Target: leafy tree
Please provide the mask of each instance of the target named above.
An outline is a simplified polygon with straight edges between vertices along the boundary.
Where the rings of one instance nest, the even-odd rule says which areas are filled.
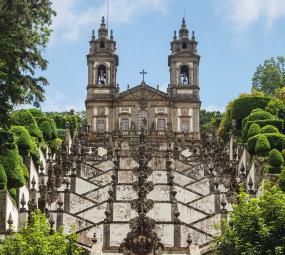
[[[222,117],[222,113],[219,111],[209,111],[202,109],[200,112],[200,124],[201,128],[202,128],[207,132],[212,132],[212,130],[218,127],[220,123]]]
[[[50,0],[39,0],[35,1],[31,0],[1,0],[0,3],[0,85],[0,122],[2,126],[7,125],[8,112],[12,110],[13,106],[25,103],[32,103],[37,107],[44,99],[44,91],[43,86],[47,85],[48,81],[43,76],[39,76],[35,71],[47,69],[47,61],[42,55],[42,50],[46,47],[51,31],[50,25],[55,14],[51,7],[52,4]]]
[[[258,198],[250,198],[249,195],[242,191],[239,197],[239,204],[233,206],[233,211],[229,214],[230,222],[224,222],[224,232],[219,236],[215,237],[216,250],[216,254],[221,255],[249,255],[278,255],[285,254],[285,194],[280,191],[277,187],[266,184],[264,189],[264,193]]]
[[[268,95],[270,95],[274,94],[275,90],[281,88],[285,86],[285,57],[280,56],[276,58],[272,58],[265,60],[263,65],[259,65],[256,70],[252,79],[252,91],[261,91]]]
[[[45,215],[37,211],[37,212],[31,215],[33,220],[27,227],[23,227],[18,233],[14,233],[6,238],[2,246],[0,246],[0,255],[78,255],[83,254],[83,250],[76,245],[77,236],[73,233],[69,234],[63,234],[63,227],[51,234],[50,225],[45,216]]]

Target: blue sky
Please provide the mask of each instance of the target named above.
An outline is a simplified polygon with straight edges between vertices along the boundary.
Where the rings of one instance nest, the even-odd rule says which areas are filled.
[[[202,108],[210,110],[223,110],[226,104],[241,93],[250,91],[251,78],[257,66],[271,56],[285,55],[285,0],[139,0],[109,0],[109,28],[114,30],[114,37],[117,42],[117,48],[119,56],[119,63],[117,80],[122,92],[130,83],[130,87],[137,85],[141,82],[140,71],[143,67],[147,71],[146,82],[155,88],[158,83],[163,91],[169,82],[169,72],[167,64],[167,58],[170,52],[170,43],[172,39],[174,30],[179,30],[182,18],[185,14],[188,30],[195,30],[199,53],[201,57],[200,70],[200,81]],[[102,15],[106,15],[107,5],[107,0],[54,0],[54,8],[57,12],[53,25],[54,31],[49,44],[44,54],[49,62],[48,70],[44,72],[50,83],[46,90],[46,101],[42,104],[42,108],[47,111],[60,111],[72,109],[84,109],[84,102],[86,94],[87,74],[86,55],[89,49],[89,44],[92,28],[97,31]]]

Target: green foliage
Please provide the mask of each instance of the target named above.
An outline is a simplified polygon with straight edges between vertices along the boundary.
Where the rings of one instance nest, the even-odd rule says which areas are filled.
[[[285,149],[283,149],[281,153],[285,161]]]
[[[282,101],[278,99],[273,98],[268,104],[266,108],[266,112],[267,111],[276,116],[282,119],[285,119],[285,101]]]
[[[266,165],[263,170],[262,173],[265,174],[269,174],[267,173],[271,174],[274,173],[275,175],[276,171],[275,168],[273,166],[267,165]]]
[[[280,168],[282,164],[283,165],[284,164],[284,160],[282,155],[280,151],[276,149],[272,149],[269,154],[269,164],[272,166],[276,168]]]
[[[4,168],[0,163],[0,190],[7,190],[7,176]]]
[[[21,157],[16,150],[9,150],[4,153],[5,154],[0,155],[0,163],[4,168],[6,172],[8,180],[8,188],[18,188],[23,186],[26,182],[24,177],[24,173],[26,166],[25,166]]]
[[[53,130],[49,122],[47,121],[43,121],[40,125],[40,129],[42,132],[45,140],[48,141],[53,139],[54,138],[53,135]]]
[[[281,170],[281,172],[279,176],[278,181],[279,186],[284,193],[285,191],[285,168],[284,166]]]
[[[276,58],[271,58],[264,61],[263,65],[259,65],[256,70],[252,79],[252,91],[261,91],[266,94],[270,95],[274,94],[275,90],[284,87],[285,81],[285,58],[281,56],[280,56]]]
[[[274,92],[274,97],[280,100],[284,103],[285,103],[285,87],[281,87],[283,88],[276,89]]]
[[[15,200],[16,200],[17,196],[17,189],[15,188],[10,188],[8,191],[11,197]]]
[[[260,131],[260,133],[276,133],[278,134],[279,132],[280,134],[279,129],[272,125],[267,125],[263,127]]]
[[[232,120],[235,119],[237,124],[236,129],[237,127],[237,132],[242,129],[242,120],[249,116],[252,111],[253,110],[259,108],[264,110],[268,103],[272,98],[270,97],[266,97],[259,93],[255,93],[253,94],[249,94],[241,95],[236,99],[228,104],[225,114],[223,116],[219,129],[219,135],[222,137],[226,137],[228,132],[231,130],[232,124]]]
[[[45,117],[45,113],[41,111],[42,110],[35,108],[31,108],[33,109],[29,109],[29,110],[35,119],[43,117]]]
[[[66,131],[66,129],[58,129],[57,132],[59,138],[63,140],[65,139]]]
[[[15,149],[15,137],[13,133],[9,131],[0,130],[0,153],[7,150],[14,149]]]
[[[37,125],[30,125],[28,128],[28,130],[31,136],[36,137],[39,141],[43,141],[43,134],[41,130],[39,129]]]
[[[49,146],[51,150],[52,153],[54,153],[59,149],[62,142],[63,141],[59,138],[52,140],[49,141]]]
[[[282,141],[285,137],[283,134],[267,133],[269,134],[260,134],[252,137],[248,139],[247,143],[247,147],[248,151],[251,155],[254,155],[255,153],[255,149],[256,143],[258,139],[261,135],[266,137],[268,140],[270,144],[271,149],[274,149],[281,150],[282,146]]]
[[[219,126],[222,116],[221,112],[217,111],[207,111],[203,109],[201,110],[200,111],[200,125],[203,130],[209,133],[216,129]]]
[[[11,123],[14,125],[19,126],[23,126],[28,127],[32,125],[35,126],[37,126],[37,124],[34,117],[33,116],[30,111],[26,109],[21,109],[23,110],[18,110],[13,112],[11,115]]]
[[[0,255],[79,255],[83,254],[83,249],[77,246],[76,241],[78,236],[73,232],[69,234],[64,234],[62,228],[50,235],[50,225],[44,214],[42,214],[38,211],[32,214],[32,224],[29,224],[25,227],[21,228],[19,232],[13,234],[6,237],[4,241],[2,246],[0,246]]]
[[[7,121],[7,114],[15,105],[31,103],[37,106],[44,100],[44,91],[43,86],[48,84],[47,80],[43,77],[38,75],[39,71],[47,69],[47,62],[40,52],[46,47],[51,31],[50,24],[51,26],[52,17],[55,13],[51,8],[52,4],[50,0],[32,1],[27,1],[15,0],[13,1],[0,1],[0,25],[1,29],[0,46],[1,51],[0,58],[0,81],[1,91],[0,93],[1,117],[6,116],[2,121],[0,125],[4,125]],[[18,123],[13,123],[16,125],[22,125]]]
[[[269,142],[266,136],[264,135],[259,135],[255,146],[255,150],[256,154],[262,156],[266,156],[268,153],[271,147]]]
[[[284,240],[285,234],[284,230],[285,222],[285,195],[277,187],[273,186],[265,185],[264,193],[258,198],[250,198],[250,196],[243,191],[239,196],[239,204],[233,206],[233,211],[229,213],[230,222],[224,222],[224,231],[220,236],[216,236],[214,239],[216,246],[216,254],[219,255],[250,255],[280,255],[285,254],[285,244]]]
[[[41,162],[40,157],[40,152],[38,147],[35,142],[32,141],[31,146],[31,148],[30,153],[36,168],[40,166]]]
[[[249,138],[254,136],[260,133],[260,129],[261,130],[259,125],[255,123],[252,123],[250,126],[250,127],[247,134],[247,138],[249,139]]]

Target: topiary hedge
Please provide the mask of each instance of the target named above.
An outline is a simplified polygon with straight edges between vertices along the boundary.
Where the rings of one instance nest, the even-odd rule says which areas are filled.
[[[15,200],[16,200],[17,196],[17,192],[16,188],[10,188],[8,191],[11,197]]]
[[[255,153],[258,155],[263,156],[267,156],[267,155],[271,148],[270,144],[266,136],[264,135],[259,135],[257,140],[256,142],[255,149]]]
[[[59,138],[63,140],[65,139],[66,131],[66,129],[59,129],[57,130],[58,138]]]
[[[24,172],[27,171],[22,159],[17,150],[8,150],[2,155],[0,155],[0,163],[4,168],[5,169],[8,180],[8,188],[18,188],[23,186],[26,182],[24,176]]]
[[[259,134],[261,129],[259,125],[255,123],[252,123],[250,126],[250,127],[247,134],[247,139],[248,139],[258,134]]]
[[[268,134],[259,134],[248,139],[247,144],[247,146],[248,152],[252,155],[256,154],[255,153],[255,149],[256,143],[258,139],[261,135],[266,137],[268,140],[270,144],[271,149],[275,149],[280,150],[282,149],[282,141],[285,137],[285,135],[281,134],[278,134],[270,133]]]
[[[45,121],[41,122],[39,127],[43,134],[45,140],[47,141],[52,140],[53,136],[53,131],[51,126],[49,122],[48,121]]]
[[[276,149],[272,149],[269,154],[269,164],[275,168],[281,169],[280,168],[284,163],[284,159],[280,151]]]
[[[23,109],[21,110],[20,110],[12,112],[11,117],[12,118],[10,118],[13,125],[22,126],[28,127],[32,125],[37,126],[35,119],[30,111],[31,110]]]
[[[279,130],[279,129],[272,125],[268,125],[264,126],[262,129],[261,127],[260,133],[278,133],[276,134],[280,133]]]
[[[0,151],[6,150],[15,149],[15,136],[12,132],[8,131],[0,130]]]
[[[0,190],[7,190],[7,176],[4,168],[0,163]]]
[[[43,117],[45,117],[45,113],[40,110],[41,109],[34,108],[33,109],[29,109],[29,110],[35,119]]]
[[[279,176],[278,182],[279,186],[284,193],[285,191],[285,168],[284,166],[281,170],[281,172]]]
[[[59,149],[62,142],[62,139],[59,138],[49,141],[49,146],[51,150],[52,153],[57,153],[55,152]]]

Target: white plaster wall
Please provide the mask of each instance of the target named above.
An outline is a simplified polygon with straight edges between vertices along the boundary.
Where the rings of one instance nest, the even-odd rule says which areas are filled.
[[[87,222],[80,219],[74,216],[64,213],[63,213],[64,231],[64,233],[70,233],[70,230],[71,232],[73,226],[75,227],[75,231],[77,231],[85,228],[91,225],[89,224],[91,223],[87,223]],[[54,214],[54,218],[56,222],[56,214]]]
[[[96,185],[101,186],[108,184],[112,181],[111,175],[112,177],[112,171],[108,171],[110,172],[107,172],[103,174],[101,174],[91,179],[90,180],[90,181],[95,183]]]
[[[29,191],[26,186],[24,186],[18,189],[19,199],[18,204],[18,208],[22,208],[22,206],[20,202],[22,198],[23,194],[26,202],[26,206],[25,204],[24,208],[28,209],[29,193]]]
[[[148,216],[153,219],[157,221],[171,221],[171,203],[154,203],[154,204],[153,208],[149,211]]]
[[[33,162],[31,158],[30,163],[30,170],[29,168],[30,174],[30,178],[29,187],[32,187],[32,184],[31,183],[33,179],[33,177],[35,177],[36,185],[35,184],[35,189],[38,190],[39,188],[39,178],[37,170],[35,167],[34,163]]]
[[[98,147],[98,155],[102,157],[107,154],[107,150],[106,149],[102,147]]]
[[[126,238],[127,234],[130,230],[129,225],[127,224],[120,224],[112,223],[110,226],[110,234],[111,232],[110,239],[110,245],[113,246],[118,246],[122,243],[124,238]]]
[[[173,247],[174,245],[174,225],[172,224],[156,224],[154,231],[156,232],[158,236],[161,240],[165,247]]]
[[[184,186],[190,183],[193,183],[195,180],[191,178],[181,174],[179,172],[175,172],[173,173],[174,177],[174,182],[182,186]]]
[[[204,244],[210,241],[211,241],[211,239],[210,237],[195,230],[186,226],[181,225],[181,245],[182,247],[186,247],[187,245],[187,241],[188,235],[189,233],[193,242],[193,244],[200,244],[198,245]]]
[[[98,186],[82,179],[80,178],[76,178],[76,193],[81,194],[85,193],[91,190],[98,188]]]
[[[46,170],[46,161],[43,153],[41,149],[39,150],[40,152],[40,159],[44,168],[44,169],[43,173],[46,174],[47,173]]]
[[[96,167],[105,172],[106,171],[113,169],[114,165],[112,161],[110,160],[106,161],[104,161],[95,165],[95,167]]]
[[[79,196],[75,194],[71,193],[70,196],[70,212],[73,213],[77,213],[93,205],[94,205],[94,203]]]
[[[202,230],[203,231],[207,233],[212,235],[216,235],[220,233],[220,231],[214,226],[216,226],[221,223],[221,218],[220,214],[218,214],[197,223],[193,225],[195,227]]]
[[[104,220],[106,216],[105,215],[105,211],[107,207],[107,203],[103,203],[95,207],[80,213],[77,215],[83,218],[93,222],[96,223],[100,222]]]
[[[7,192],[6,195],[7,196],[6,199],[6,221],[5,219],[6,225],[6,231],[9,227],[8,222],[9,217],[10,212],[12,217],[13,223],[12,228],[13,226],[14,231],[18,231],[18,210],[16,206],[15,207],[14,202],[13,200]]]
[[[117,200],[131,200],[137,198],[137,194],[133,189],[131,185],[118,185],[116,186],[117,194]]]
[[[174,160],[172,160],[172,168],[179,172],[185,171],[186,170],[190,168],[190,166],[180,161]]]
[[[179,202],[180,201],[184,203],[187,203],[192,201],[200,197],[196,194],[185,189],[178,187],[180,186],[175,186],[175,190],[177,191],[176,198]]]
[[[155,171],[149,176],[148,180],[153,182],[154,183],[163,183],[167,184],[167,172],[165,171]]]
[[[209,194],[210,190],[210,187],[209,180],[210,179],[206,178],[204,179],[203,179],[187,186],[186,187],[192,190],[196,191],[201,194],[205,195]]]
[[[190,204],[192,206],[196,208],[206,212],[210,214],[215,213],[215,196],[214,194],[210,194],[210,195],[200,199]]]
[[[86,244],[92,244],[92,239],[95,232],[96,234],[97,242],[94,248],[101,250],[103,246],[103,224],[100,224],[80,233],[78,241],[81,243]],[[100,254],[104,254],[100,251]]]
[[[169,201],[169,186],[167,185],[155,185],[153,190],[147,195],[147,198],[152,199],[156,201]]]
[[[120,169],[128,170],[132,170],[133,168],[138,167],[137,161],[136,163],[133,159],[129,158],[127,158],[123,157],[122,159],[121,157],[120,164]]]
[[[191,223],[201,219],[205,217],[206,217],[206,215],[200,212],[195,210],[195,209],[187,207],[182,204],[178,203],[178,210],[180,213],[179,219],[183,222],[190,224]]]
[[[116,221],[128,221],[133,218],[137,216],[137,212],[131,208],[131,207],[130,203],[122,203],[114,202],[113,207],[113,220]]]
[[[118,183],[132,183],[134,180],[133,171],[118,171]]]
[[[105,187],[98,190],[96,190],[88,194],[87,197],[93,200],[98,203],[105,201],[109,198],[108,189],[109,191],[110,187],[109,185]]]

